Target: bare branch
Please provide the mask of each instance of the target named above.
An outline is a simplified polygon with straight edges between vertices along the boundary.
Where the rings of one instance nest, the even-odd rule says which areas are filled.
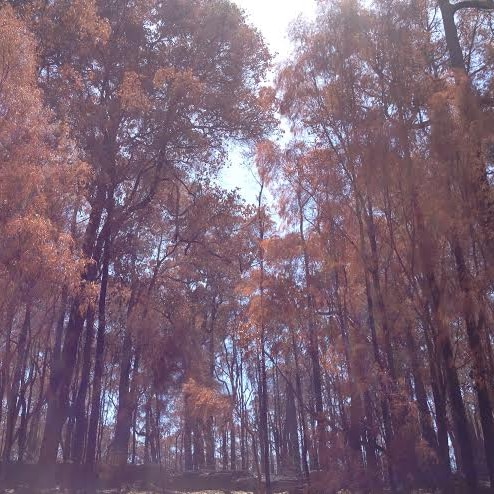
[[[452,4],[453,12],[455,13],[460,10],[469,8],[473,9],[482,10],[494,10],[494,0],[464,0],[457,3]]]

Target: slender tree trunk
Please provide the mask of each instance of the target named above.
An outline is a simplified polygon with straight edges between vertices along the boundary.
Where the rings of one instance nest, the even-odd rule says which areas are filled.
[[[25,366],[27,356],[26,354],[27,342],[31,321],[31,307],[29,302],[26,306],[24,321],[22,325],[17,346],[17,356],[12,377],[10,389],[7,398],[7,409],[6,432],[2,457],[4,462],[8,463],[10,460],[11,449],[14,441],[14,432],[17,419],[18,409],[18,399],[23,380],[22,371]]]
[[[426,252],[424,242],[419,243],[422,263],[426,281],[425,281],[427,293],[431,306],[432,322],[437,331],[435,344],[443,359],[448,395],[452,412],[456,440],[458,444],[460,461],[465,476],[470,487],[475,490],[477,484],[477,475],[473,457],[473,451],[471,441],[468,432],[468,423],[456,367],[454,361],[454,356],[449,329],[444,323],[441,311],[441,294],[431,262],[430,252]],[[426,232],[420,231],[421,237]]]
[[[445,371],[447,379],[447,386],[455,429],[455,436],[458,444],[460,463],[470,488],[476,489],[477,485],[477,476],[471,440],[469,436],[469,427],[457,372],[454,362],[454,355],[449,335],[440,335],[442,353],[445,364]]]
[[[214,416],[209,416],[206,421],[205,428],[206,458],[206,465],[208,469],[215,470],[216,467],[215,462],[215,446],[214,423]],[[216,307],[216,297],[214,297],[212,303],[212,309],[209,340],[209,365],[210,379],[214,380],[215,358],[215,329]]]
[[[44,347],[44,351],[43,362],[41,368],[41,373],[37,390],[38,390],[36,404],[34,405],[30,423],[26,449],[27,449],[28,461],[31,462],[37,457],[39,445],[38,435],[39,433],[41,418],[41,413],[44,400],[46,375],[47,375],[48,359],[48,347]]]
[[[264,316],[264,289],[264,277],[265,273],[264,268],[264,246],[265,224],[264,211],[262,205],[262,196],[264,183],[262,183],[258,198],[259,245],[260,279],[260,313],[261,318],[260,327],[260,348],[258,377],[259,379],[259,412],[260,438],[263,468],[265,477],[265,494],[272,494],[270,463],[270,452],[268,422],[268,397],[265,348],[266,344],[266,330],[265,326],[266,322]]]
[[[297,192],[297,197],[299,212],[299,233],[302,244],[303,254],[306,297],[308,322],[309,342],[309,353],[312,369],[312,379],[315,405],[317,440],[317,460],[316,469],[320,468],[325,469],[329,466],[328,464],[326,438],[326,418],[324,413],[321,369],[319,359],[319,346],[317,330],[314,319],[314,308],[311,285],[310,261],[304,231],[304,214],[300,188]]]
[[[389,393],[387,389],[387,385],[383,382],[387,370],[382,360],[380,353],[376,330],[374,302],[370,287],[369,272],[367,265],[367,258],[361,209],[358,199],[357,202],[357,213],[359,225],[361,252],[365,263],[364,275],[368,317],[368,323],[371,335],[371,340],[375,362],[380,373],[379,378],[379,383],[381,391],[381,405],[384,429],[384,441],[386,445],[388,476],[392,491],[396,490],[393,465],[391,453],[391,446],[393,439],[393,432],[389,401]]]
[[[432,338],[435,340],[435,334],[429,334],[434,332],[428,317],[423,321],[424,327],[424,336],[426,343],[429,361],[429,366],[431,377],[431,385],[434,403],[438,445],[439,457],[440,462],[444,470],[444,477],[448,478],[451,472],[448,437],[448,431],[446,403],[446,384],[443,375],[441,365],[442,359],[441,355],[437,353],[436,348],[433,343]],[[428,307],[426,311],[428,314]]]
[[[432,258],[435,249],[431,235],[427,232],[418,193],[419,187],[413,171],[413,162],[407,130],[402,110],[400,108],[401,128],[401,138],[407,164],[407,178],[411,188],[410,193],[410,201],[415,227],[419,257],[422,272],[427,280],[422,284],[430,305],[433,309],[433,318],[437,316],[439,308],[438,289],[436,283]],[[445,385],[441,369],[441,361],[442,357],[438,352],[439,348],[436,344],[438,327],[434,328],[429,316],[429,309],[427,304],[423,321],[424,329],[424,336],[428,352],[431,381],[436,417],[437,436],[437,445],[443,480],[451,473],[448,436],[445,389]],[[421,404],[421,412],[422,427],[423,433],[428,427],[427,420],[423,414],[425,410],[425,405]],[[429,443],[432,439],[432,433],[426,432],[430,436]],[[418,375],[420,371],[418,369],[413,375]],[[433,297],[437,297],[434,303]]]
[[[222,459],[222,470],[225,470],[224,471],[228,469],[228,446],[227,431],[225,427],[222,431],[221,447]]]
[[[41,448],[39,462],[43,464],[52,464],[56,462],[63,426],[67,418],[69,395],[79,344],[79,339],[82,331],[85,318],[84,303],[81,297],[76,297],[72,307],[65,333],[63,348],[59,359],[53,360],[49,386],[48,405],[43,438]],[[103,212],[103,204],[106,192],[104,188],[99,186],[96,195],[95,203],[91,211],[88,225],[86,229],[82,251],[83,257],[92,258],[98,230]],[[82,278],[82,282],[95,280],[96,273],[95,265],[89,267]]]
[[[156,445],[156,433],[155,422],[152,405],[152,402],[150,402],[149,409],[149,434],[150,456],[151,461],[154,465],[158,463],[158,457]]]
[[[464,254],[458,239],[454,237],[453,242],[453,251],[456,263],[460,288],[464,297],[464,310],[466,327],[469,345],[473,359],[473,375],[475,388],[478,402],[483,434],[486,459],[488,469],[491,483],[494,487],[494,425],[493,412],[488,392],[488,367],[484,355],[484,351],[481,344],[481,333],[484,329],[485,317],[483,308],[479,307],[478,311],[479,313],[477,318],[474,310],[476,304],[471,281],[467,266],[465,261]]]
[[[374,485],[375,481],[379,478],[378,465],[376,447],[377,446],[374,419],[374,415],[371,397],[368,389],[366,389],[364,393],[365,423],[365,448],[366,456],[367,476],[370,477],[371,485]]]
[[[71,456],[73,462],[77,463],[81,463],[84,458],[84,451],[87,428],[86,405],[86,401],[89,384],[91,369],[91,361],[94,336],[94,311],[90,308],[88,311],[86,322],[86,337],[83,352],[83,357],[80,381],[73,409],[75,424],[72,441]]]
[[[34,355],[38,354],[35,350],[30,367],[27,381],[29,384],[29,392],[27,402],[25,398],[25,392],[21,392],[21,419],[19,429],[17,434],[18,450],[18,463],[23,463],[27,445],[28,433],[28,423],[32,415],[32,405],[34,390],[34,385],[37,379],[37,374],[34,361]]]
[[[416,344],[411,328],[408,324],[406,330],[407,349],[410,356],[412,372],[413,376],[415,393],[419,412],[419,420],[421,427],[422,435],[429,445],[435,452],[439,453],[436,434],[434,430],[430,413],[427,401],[427,395],[420,368],[420,363],[418,358]]]
[[[394,384],[397,379],[396,368],[394,360],[389,323],[379,276],[379,261],[377,249],[376,234],[374,220],[374,214],[372,204],[368,198],[368,210],[365,216],[370,248],[370,270],[374,293],[376,299],[379,318],[381,325],[384,338],[384,344],[387,360],[387,369]]]
[[[106,299],[108,284],[110,256],[111,256],[111,241],[108,237],[104,246],[100,291],[98,305],[98,325],[95,358],[93,381],[92,386],[91,405],[86,444],[85,464],[89,466],[93,466],[96,459],[96,451],[97,445],[98,427],[101,411],[101,397],[104,366],[105,341],[106,323]]]
[[[198,419],[194,419],[193,428],[193,458],[194,470],[198,471],[204,468],[205,462],[204,440],[202,430],[203,426],[202,421]]]
[[[300,454],[298,432],[297,413],[295,401],[295,397],[291,383],[286,386],[286,413],[285,411],[286,419],[286,436],[289,464],[291,470],[298,474],[300,473],[301,465],[301,459]]]
[[[12,358],[11,342],[12,336],[12,331],[14,320],[15,312],[13,303],[7,311],[6,318],[5,343],[5,349],[0,370],[0,423],[1,423],[3,411],[3,403],[5,391],[9,382],[10,369],[10,365]]]
[[[63,333],[65,322],[65,316],[66,318],[68,300],[67,289],[64,287],[63,289],[60,306],[60,313],[58,321],[55,330],[55,340],[54,344],[52,361],[57,363],[60,359],[62,347]]]
[[[127,461],[130,433],[134,406],[132,393],[130,388],[132,364],[132,338],[129,330],[127,327],[122,346],[120,361],[120,368],[118,400],[118,405],[114,437],[112,445],[112,462],[117,465],[124,465]]]
[[[185,471],[192,471],[193,469],[192,439],[192,427],[191,420],[192,420],[188,411],[187,402],[187,396],[185,396],[185,411],[184,424],[183,437],[184,459],[184,467]]]
[[[301,377],[300,375],[299,358],[298,351],[293,330],[291,330],[291,338],[292,348],[294,356],[296,389],[299,406],[299,420],[302,432],[301,436],[302,442],[302,466],[306,482],[310,485],[310,472],[308,460],[309,446],[308,428],[305,411],[305,403],[303,398]]]
[[[230,429],[230,468],[233,472],[234,471],[236,470],[236,439],[235,426],[234,417],[232,413],[232,417]]]

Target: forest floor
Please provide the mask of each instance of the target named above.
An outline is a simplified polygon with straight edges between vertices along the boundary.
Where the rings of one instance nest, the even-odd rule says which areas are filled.
[[[138,491],[132,490],[128,491],[112,490],[104,490],[100,491],[97,491],[97,494],[172,494],[255,494],[255,491],[243,491],[221,490],[199,490],[201,491],[193,490],[194,491],[189,490],[171,491],[167,490],[163,491],[150,490],[142,491]],[[0,490],[0,494],[87,494],[83,491],[76,491],[69,489],[59,490],[61,489],[51,489],[47,490],[43,489],[40,490],[36,489],[25,489],[22,488],[18,489],[10,489]],[[287,492],[279,494],[289,494]]]
[[[168,490],[162,491],[152,490],[140,491],[132,490],[128,491],[114,490],[98,490],[96,494],[174,494],[255,494],[254,491],[234,491],[226,489],[228,490],[188,490],[172,491]],[[30,488],[31,489],[20,488],[18,489],[10,489],[0,490],[0,494],[73,494],[77,492],[77,494],[85,494],[84,491],[76,491],[69,489],[43,489],[39,490]],[[281,494],[288,494],[288,490],[284,493],[278,493]]]
[[[13,489],[2,489],[0,486],[0,494],[257,494],[258,490],[247,490],[215,489],[198,490],[194,487],[192,490],[186,489],[175,490],[161,489],[147,489],[143,490],[127,489],[106,489],[94,491],[88,491],[84,489],[62,489],[58,488],[52,489],[17,488]],[[438,490],[434,491],[425,489],[421,490],[405,491],[409,494],[443,494],[446,492],[449,494],[471,494],[471,491],[462,489],[444,490]],[[297,489],[284,491],[276,490],[276,494],[301,494],[307,491]],[[345,494],[355,494],[355,491],[343,490],[338,493]],[[375,494],[379,494],[390,493],[386,490],[384,491],[371,491]],[[492,491],[481,489],[477,493],[487,493]],[[323,491],[317,491],[317,494],[328,494]]]
[[[170,473],[164,475],[160,469],[155,467],[135,466],[116,467],[102,466],[92,475],[76,465],[60,464],[50,471],[39,465],[29,465],[11,464],[4,468],[0,468],[0,494],[256,494],[258,490],[258,480],[248,471],[188,472],[174,475]],[[273,476],[273,491],[277,494],[306,494],[308,489],[303,487],[301,479],[294,476]],[[458,480],[451,483],[448,487],[436,491],[428,489],[412,490],[402,489],[401,494],[469,494],[473,492]],[[328,482],[320,481],[312,483],[312,494],[327,494],[335,491],[335,485],[331,488]],[[476,493],[490,493],[487,482],[482,482]],[[358,494],[365,491],[340,490],[339,494]],[[386,489],[374,489],[373,494],[388,493]]]

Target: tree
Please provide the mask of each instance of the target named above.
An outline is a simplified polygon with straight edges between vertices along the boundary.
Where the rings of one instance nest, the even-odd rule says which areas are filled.
[[[94,171],[87,198],[90,211],[82,246],[83,255],[92,259],[92,268],[85,272],[81,283],[94,283],[102,260],[102,247],[117,235],[122,223],[150,205],[162,184],[174,180],[184,180],[193,173],[208,173],[220,159],[225,138],[254,138],[262,134],[269,119],[268,113],[260,107],[257,98],[257,84],[268,63],[267,53],[258,35],[244,24],[240,11],[225,2],[162,3],[157,9],[151,3],[136,11],[132,5],[93,4],[87,5],[55,2],[42,11],[42,19],[34,24],[38,36],[45,40],[41,63],[41,81],[56,112],[69,123],[73,135]],[[60,360],[50,378],[51,396],[41,457],[48,462],[54,461],[68,409],[68,394],[74,371],[75,357],[86,314],[81,308],[83,302],[78,298],[72,305]],[[74,25],[79,26],[79,36],[67,42]],[[210,38],[218,25],[222,25],[221,36]]]

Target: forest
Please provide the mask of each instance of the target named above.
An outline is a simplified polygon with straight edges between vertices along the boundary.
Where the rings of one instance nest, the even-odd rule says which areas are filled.
[[[420,488],[454,492],[491,492],[494,481],[494,0],[319,0],[314,20],[295,19],[289,31],[293,51],[276,65],[261,34],[231,0],[0,0],[0,492],[10,477],[53,476],[60,472],[101,478],[105,472],[152,472],[161,478],[252,477],[255,492],[272,494],[282,478],[294,479],[299,493],[407,492]],[[251,205],[219,179],[234,149],[242,149],[242,159],[255,178],[257,200]]]

